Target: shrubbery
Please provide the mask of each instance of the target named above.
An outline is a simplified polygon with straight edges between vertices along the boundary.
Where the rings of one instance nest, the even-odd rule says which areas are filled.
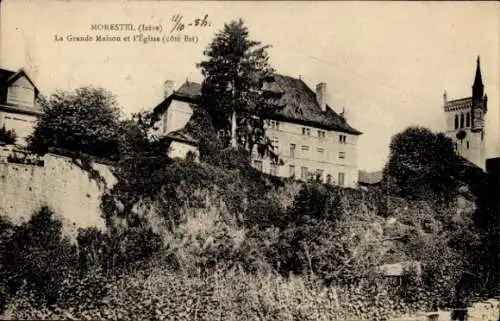
[[[17,138],[17,137],[16,133],[12,130],[7,130],[4,125],[0,129],[0,142],[6,144],[13,144],[16,142]]]
[[[9,311],[19,310],[14,317],[42,315],[56,317],[68,312],[77,317],[96,318],[100,317],[131,318],[138,315],[159,316],[177,312],[176,304],[156,287],[150,288],[152,280],[164,282],[162,286],[187,292],[185,299],[204,303],[183,314],[186,318],[196,316],[201,319],[221,313],[268,316],[282,319],[289,316],[315,319],[310,316],[325,313],[333,319],[344,320],[347,316],[380,320],[394,313],[456,304],[456,292],[473,291],[459,284],[467,283],[463,276],[473,258],[463,255],[474,246],[476,231],[471,226],[471,213],[466,205],[458,215],[455,208],[437,207],[424,201],[386,202],[384,216],[379,215],[382,196],[369,192],[345,189],[315,181],[300,183],[268,177],[251,168],[246,154],[228,150],[215,154],[211,164],[169,159],[159,154],[160,147],[142,155],[135,162],[119,164],[118,172],[126,173],[133,167],[137,173],[119,176],[118,184],[102,201],[109,228],[106,232],[91,228],[78,231],[77,245],[71,245],[61,237],[60,223],[53,220],[49,210],[45,208],[29,222],[17,228],[2,222],[0,235],[12,250],[2,250],[2,257],[17,255],[16,263],[1,269],[7,278],[1,289],[15,298]],[[413,259],[423,263],[422,278],[411,274],[402,276],[402,284],[393,284],[373,273],[378,265]],[[261,301],[271,299],[262,292],[265,285],[258,279],[266,276],[275,288],[269,289],[273,295],[287,297],[268,304]],[[321,306],[317,310],[297,304],[298,299]],[[468,240],[468,247],[460,246],[460,239]],[[316,296],[318,301],[309,301],[307,295]],[[123,279],[134,279],[129,287]],[[335,293],[336,297],[325,297],[325,293]],[[23,273],[14,272],[21,265]],[[207,295],[194,294],[194,289]]]

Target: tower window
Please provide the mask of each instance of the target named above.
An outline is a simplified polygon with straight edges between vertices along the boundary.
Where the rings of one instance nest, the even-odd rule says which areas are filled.
[[[471,125],[471,116],[469,111],[466,115],[466,127],[470,127]]]
[[[463,112],[460,116],[460,128],[464,128],[464,115]]]
[[[459,123],[458,119],[458,115],[455,115],[455,122],[454,120],[455,129],[458,129]]]

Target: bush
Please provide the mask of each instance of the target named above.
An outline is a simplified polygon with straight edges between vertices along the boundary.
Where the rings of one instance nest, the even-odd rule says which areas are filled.
[[[5,126],[4,125],[1,129],[0,127],[0,142],[2,142],[6,144],[13,144],[16,142],[17,138],[17,136],[14,130],[6,130]]]
[[[62,223],[53,218],[53,212],[45,206],[27,222],[14,228],[13,234],[6,242],[3,255],[4,261],[4,277],[10,296],[21,290],[27,294],[34,303],[52,305],[60,298],[61,285],[68,277],[75,265],[76,251],[75,247],[71,245],[68,239],[61,237]]]

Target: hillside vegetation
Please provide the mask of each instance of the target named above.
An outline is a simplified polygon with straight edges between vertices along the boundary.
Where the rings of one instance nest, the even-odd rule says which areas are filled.
[[[462,291],[469,298],[473,295],[490,295],[486,282],[467,281],[464,276],[475,271],[473,249],[479,248],[482,241],[473,221],[477,208],[475,197],[465,184],[449,205],[437,207],[434,203],[418,200],[407,200],[394,196],[389,197],[381,190],[364,191],[323,184],[315,181],[302,183],[266,176],[250,167],[246,152],[224,149],[206,162],[196,163],[190,160],[172,160],[158,154],[139,154],[125,166],[117,168],[118,184],[102,199],[108,227],[105,233],[93,228],[80,230],[77,244],[72,244],[61,236],[61,224],[54,219],[50,209],[44,208],[28,222],[16,227],[3,220],[1,231],[4,317],[8,319],[135,319],[139,316],[161,320],[274,320],[381,320],[410,311],[457,305],[457,291]],[[423,265],[422,278],[413,271],[407,271],[400,284],[395,284],[374,272],[380,264],[419,260]],[[456,287],[464,282],[477,288]],[[131,163],[142,171],[128,171]]]

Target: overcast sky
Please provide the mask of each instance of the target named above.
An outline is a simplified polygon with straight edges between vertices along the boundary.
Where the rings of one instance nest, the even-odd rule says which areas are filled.
[[[126,113],[155,107],[163,98],[163,81],[170,79],[178,86],[186,80],[201,81],[201,75],[195,65],[203,59],[202,51],[225,22],[242,17],[249,29],[251,38],[273,46],[269,51],[272,65],[283,74],[302,78],[313,90],[318,82],[327,82],[328,103],[340,112],[345,105],[351,125],[363,132],[359,142],[358,164],[361,169],[378,170],[386,161],[391,136],[411,125],[424,125],[436,131],[444,130],[443,91],[447,90],[449,99],[470,96],[477,54],[481,56],[482,75],[489,101],[487,120],[487,153],[489,157],[500,155],[499,134],[499,47],[499,4],[495,2],[365,2],[197,2],[174,2],[152,1],[131,2],[59,1],[3,1],[1,10],[0,64],[3,68],[16,69],[24,67],[44,94],[49,94],[57,88],[70,89],[89,84],[105,87],[115,93]],[[172,17],[181,14],[185,23],[207,15],[212,26],[198,29],[187,27],[181,34],[198,35],[198,43],[96,43],[54,42],[54,35],[68,36],[96,35],[90,28],[90,24],[109,23],[160,24],[169,29],[173,26]],[[108,33],[116,35],[133,35],[138,33]],[[170,30],[164,30],[162,35],[168,35]]]

